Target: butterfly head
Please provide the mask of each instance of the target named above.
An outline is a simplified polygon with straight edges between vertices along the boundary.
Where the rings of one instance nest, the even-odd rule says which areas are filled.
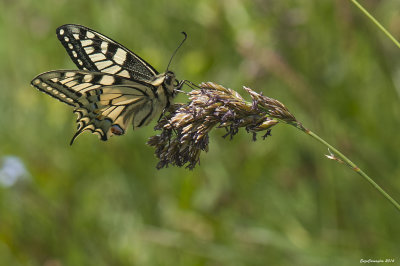
[[[164,79],[163,84],[166,89],[167,93],[172,96],[176,96],[174,95],[178,92],[175,90],[179,90],[182,86],[183,84],[176,79],[175,74],[171,71],[167,71],[164,75]]]

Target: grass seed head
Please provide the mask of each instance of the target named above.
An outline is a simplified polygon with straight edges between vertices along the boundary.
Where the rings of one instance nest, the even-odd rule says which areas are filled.
[[[158,123],[154,129],[161,130],[160,134],[150,137],[148,144],[156,148],[155,153],[159,161],[157,168],[169,167],[167,165],[185,166],[192,170],[199,163],[201,151],[208,151],[209,137],[209,132],[214,128],[225,128],[226,134],[222,136],[231,138],[238,133],[240,128],[245,128],[246,131],[253,134],[253,140],[256,140],[257,133],[262,131],[266,132],[263,136],[264,140],[270,133],[272,127],[281,121],[289,123],[297,122],[294,117],[283,104],[276,100],[262,95],[255,92],[249,88],[243,87],[251,96],[252,102],[245,101],[241,95],[235,91],[211,82],[201,84],[199,89],[192,90],[189,94],[189,103],[185,104],[175,104],[170,107],[167,114]]]

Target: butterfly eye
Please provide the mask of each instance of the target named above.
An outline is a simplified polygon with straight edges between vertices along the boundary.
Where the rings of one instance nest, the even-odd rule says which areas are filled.
[[[165,83],[168,85],[171,85],[171,76],[167,75],[166,75],[165,79]]]

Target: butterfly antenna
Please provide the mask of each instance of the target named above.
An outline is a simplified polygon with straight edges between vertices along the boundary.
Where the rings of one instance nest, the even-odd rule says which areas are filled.
[[[181,33],[184,35],[184,38],[179,45],[175,50],[172,55],[169,61],[166,72],[167,72],[172,61],[172,60],[179,49],[185,41],[187,38],[187,34],[184,32]]]

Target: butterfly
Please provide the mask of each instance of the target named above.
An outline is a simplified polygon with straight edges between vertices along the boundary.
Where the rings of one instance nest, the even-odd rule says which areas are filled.
[[[101,140],[106,141],[113,135],[123,135],[126,131],[128,126],[131,122],[134,129],[148,125],[152,119],[163,114],[164,110],[170,105],[172,100],[185,82],[177,80],[174,73],[168,70],[169,65],[176,52],[186,39],[187,35],[183,32],[185,37],[173,54],[167,68],[166,72],[160,74],[148,63],[134,53],[115,41],[93,30],[81,25],[67,24],[57,28],[56,33],[58,38],[79,70],[56,70],[43,73],[35,77],[31,82],[32,86],[73,107],[77,117],[78,128],[70,143],[72,145],[75,139],[86,130],[98,135]]]

